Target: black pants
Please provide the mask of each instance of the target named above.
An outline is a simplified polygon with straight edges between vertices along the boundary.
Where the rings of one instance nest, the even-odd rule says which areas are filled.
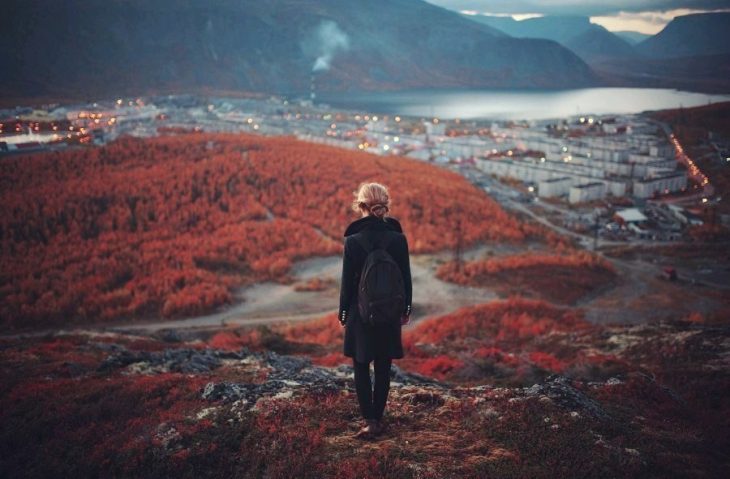
[[[369,363],[362,363],[353,359],[354,375],[357,396],[362,416],[366,419],[381,419],[385,408],[390,384],[390,372],[392,360],[390,358],[374,360],[374,391],[371,385],[370,370]]]

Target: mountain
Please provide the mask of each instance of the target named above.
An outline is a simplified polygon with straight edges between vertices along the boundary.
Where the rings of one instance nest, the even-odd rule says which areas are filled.
[[[494,28],[516,38],[537,38],[553,40],[568,48],[589,63],[604,61],[610,59],[635,57],[636,53],[631,45],[621,38],[599,25],[591,23],[589,17],[575,16],[547,16],[517,21],[510,17],[500,17],[484,15],[469,15],[469,19]]]
[[[615,59],[591,65],[604,84],[612,86],[653,88],[673,88],[682,90],[697,91],[712,93],[730,93],[730,54],[719,55],[696,55],[687,57],[665,58]]]
[[[7,0],[4,8],[14,14],[0,17],[0,29],[5,35],[0,47],[0,89],[4,96],[82,95],[119,95],[169,91],[223,90],[301,93],[309,89],[313,68],[317,66],[317,88],[323,91],[376,90],[433,87],[561,88],[594,85],[595,78],[590,68],[572,52],[549,41],[510,38],[497,30],[462,18],[459,14],[416,0],[371,0],[366,3],[355,0],[275,0],[264,2],[257,0],[154,0],[38,0],[33,2]]]
[[[591,24],[589,28],[566,41],[562,44],[567,47],[586,61],[592,64],[600,61],[618,58],[634,58],[638,56],[636,52],[632,46],[624,40],[600,26]]]
[[[636,45],[649,38],[653,36],[653,35],[632,31],[613,31],[612,33],[625,41],[631,45]]]
[[[674,18],[663,30],[656,35],[644,41],[637,46],[638,51],[648,56],[659,58],[667,58],[684,57],[698,55],[705,55],[726,54],[730,53],[730,45],[727,35],[730,30],[730,12],[694,14]]]

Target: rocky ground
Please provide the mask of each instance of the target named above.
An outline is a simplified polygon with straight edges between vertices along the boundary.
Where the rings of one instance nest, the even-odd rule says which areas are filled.
[[[340,330],[322,326],[334,317],[275,331],[243,330],[208,333],[168,330],[149,335],[81,330],[0,340],[0,452],[0,474],[4,477],[361,477],[415,478],[484,477],[726,477],[730,463],[730,401],[725,397],[730,385],[730,331],[726,324],[696,320],[638,326],[586,326],[571,310],[545,310],[543,303],[514,302],[465,310],[421,324],[404,338],[411,360],[395,361],[384,435],[373,441],[352,439],[360,424],[349,364],[331,352],[340,346],[327,344]],[[455,317],[488,333],[492,326],[506,332],[484,352],[488,339],[451,327],[451,335],[441,336],[439,327]],[[437,367],[450,361],[461,361],[461,368]],[[415,371],[431,371],[430,378]]]

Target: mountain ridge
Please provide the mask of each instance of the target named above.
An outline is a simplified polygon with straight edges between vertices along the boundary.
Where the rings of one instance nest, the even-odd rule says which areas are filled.
[[[617,58],[631,58],[637,55],[632,46],[622,38],[599,25],[590,22],[590,18],[583,16],[547,16],[527,19],[518,21],[510,17],[501,17],[485,15],[465,15],[465,17],[481,24],[488,25],[516,38],[539,38],[552,40],[568,48],[588,63]]]
[[[664,29],[654,36],[637,45],[637,51],[647,56],[655,58],[671,58],[701,55],[730,54],[730,45],[726,39],[727,32],[730,27],[730,12],[714,12],[716,13],[693,14],[676,17],[666,25]]]
[[[591,69],[572,52],[550,41],[513,39],[492,28],[464,20],[459,14],[416,0],[373,0],[365,10],[352,0],[346,3],[329,0],[255,2],[223,0],[212,6],[202,0],[144,2],[140,0],[112,1],[95,0],[58,2],[43,0],[31,3],[9,0],[8,6],[15,14],[0,20],[0,26],[9,38],[0,48],[0,61],[7,66],[0,74],[3,96],[46,96],[83,91],[103,95],[209,89],[255,91],[287,94],[308,92],[314,64],[323,56],[329,59],[328,68],[317,73],[317,88],[326,91],[384,90],[418,88],[551,88],[593,86],[597,80]],[[343,34],[344,40],[331,51],[321,50],[331,37],[319,32],[327,22],[334,24],[329,33]],[[59,51],[51,46],[64,45]]]

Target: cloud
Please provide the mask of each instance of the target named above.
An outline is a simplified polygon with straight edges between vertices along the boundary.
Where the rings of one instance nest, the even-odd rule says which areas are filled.
[[[649,34],[655,34],[662,30],[673,18],[696,13],[702,13],[706,12],[705,10],[677,9],[678,10],[662,11],[628,12],[622,11],[612,15],[591,16],[591,21],[602,26],[611,31],[629,30]]]
[[[706,11],[707,10],[721,10],[730,9],[730,0],[425,0],[431,3],[446,8],[458,11],[469,10],[484,13],[563,15],[608,16],[626,12],[665,11],[683,9]]]

